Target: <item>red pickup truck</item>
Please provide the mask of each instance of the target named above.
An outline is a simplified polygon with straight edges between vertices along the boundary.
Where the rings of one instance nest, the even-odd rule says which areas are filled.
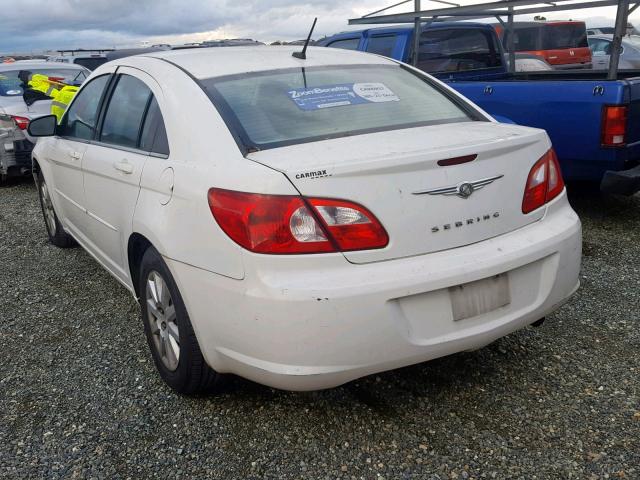
[[[516,52],[531,54],[542,57],[550,64],[559,69],[580,68],[591,68],[592,57],[587,40],[586,26],[584,22],[576,21],[558,21],[554,22],[515,22],[514,27],[514,48]],[[502,40],[504,48],[508,50],[509,35],[500,24],[495,24],[494,28]]]

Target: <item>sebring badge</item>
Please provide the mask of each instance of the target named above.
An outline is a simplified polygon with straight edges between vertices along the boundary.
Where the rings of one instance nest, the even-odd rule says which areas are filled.
[[[453,186],[443,187],[430,190],[413,192],[414,195],[422,195],[426,194],[431,195],[443,195],[450,196],[455,195],[461,198],[466,199],[470,197],[475,191],[481,189],[499,179],[505,175],[499,175],[475,181],[465,181]]]

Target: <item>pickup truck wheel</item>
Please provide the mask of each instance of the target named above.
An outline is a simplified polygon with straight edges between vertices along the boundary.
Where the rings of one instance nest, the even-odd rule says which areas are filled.
[[[69,248],[76,245],[75,241],[64,229],[60,223],[55,211],[47,184],[41,172],[37,174],[37,184],[40,203],[49,240],[52,244],[60,248]]]
[[[150,247],[145,253],[141,262],[139,280],[139,295],[145,332],[154,362],[163,380],[175,391],[182,394],[195,394],[219,390],[224,384],[224,376],[216,372],[207,365],[202,354],[182,298],[175,282],[163,259],[154,248]]]

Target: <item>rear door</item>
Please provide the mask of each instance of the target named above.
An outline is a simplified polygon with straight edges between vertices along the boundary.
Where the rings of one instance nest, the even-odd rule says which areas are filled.
[[[65,227],[72,231],[75,236],[83,237],[82,232],[86,222],[86,204],[83,185],[82,168],[85,152],[89,143],[94,137],[97,125],[99,109],[105,92],[111,78],[111,74],[105,74],[91,80],[77,95],[64,116],[59,127],[59,135],[51,139],[50,147],[45,151],[48,156],[45,160],[51,163],[49,184],[53,186],[57,211]]]
[[[86,233],[90,243],[89,248],[120,280],[127,281],[129,274],[126,268],[125,244],[131,230],[132,219],[139,193],[142,172],[150,152],[142,142],[146,116],[155,95],[161,95],[161,89],[152,78],[138,70],[126,67],[120,67],[107,99],[100,123],[100,130],[95,142],[88,146],[83,163],[84,187],[88,220]]]

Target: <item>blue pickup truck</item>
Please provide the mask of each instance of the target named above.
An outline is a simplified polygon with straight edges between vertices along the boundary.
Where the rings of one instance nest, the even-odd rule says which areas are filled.
[[[617,80],[606,80],[606,72],[587,70],[508,73],[506,57],[494,28],[485,24],[461,22],[435,23],[422,28],[416,67],[445,82],[499,120],[545,129],[549,134],[561,162],[565,179],[576,181],[598,181],[603,192],[630,195],[640,191],[640,71],[620,71]],[[323,46],[356,50],[382,55],[407,63],[413,60],[413,26],[394,26],[345,32],[322,39],[317,44]]]

